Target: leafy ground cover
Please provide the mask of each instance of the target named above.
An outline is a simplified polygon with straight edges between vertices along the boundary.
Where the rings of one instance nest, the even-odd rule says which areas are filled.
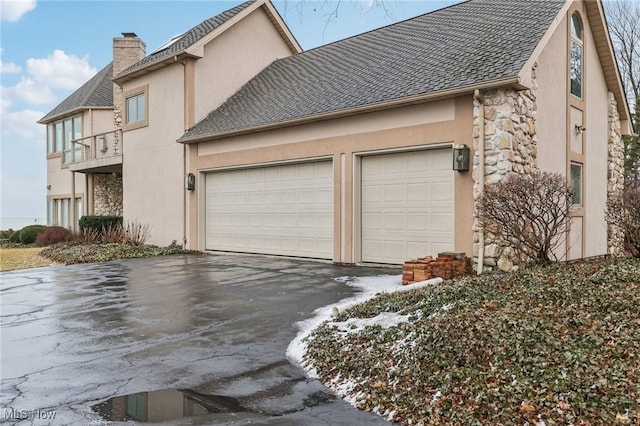
[[[21,247],[0,247],[0,271],[5,271],[38,267],[51,265],[52,261],[43,257],[39,254],[43,248],[37,247],[29,247],[25,248]]]
[[[164,247],[140,244],[140,245],[121,243],[84,244],[72,243],[61,243],[43,249],[40,254],[45,257],[53,261],[66,264],[102,262],[118,259],[140,258],[192,252],[183,249],[178,245],[174,244]]]
[[[468,424],[591,425],[640,424],[640,260],[619,259],[614,261],[598,261],[524,269],[512,274],[493,274],[465,277],[438,285],[401,293],[384,294],[344,312],[324,323],[310,335],[305,361],[307,368],[315,368],[322,381],[359,408],[376,412],[402,424]]]

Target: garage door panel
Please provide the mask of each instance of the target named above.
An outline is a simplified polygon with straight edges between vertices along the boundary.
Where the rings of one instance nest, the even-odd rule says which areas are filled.
[[[260,168],[223,171],[210,173],[205,178],[206,190],[206,249],[323,258],[331,259],[333,255],[333,167],[330,161],[294,164]]]
[[[399,264],[408,259],[453,249],[453,172],[451,168],[451,150],[447,148],[403,153],[396,153],[363,157],[361,170],[362,200],[362,260],[370,262],[391,263]]]

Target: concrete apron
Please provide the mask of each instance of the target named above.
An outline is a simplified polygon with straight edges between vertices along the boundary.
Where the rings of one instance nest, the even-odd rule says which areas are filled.
[[[0,274],[2,385],[0,399],[2,420],[22,419],[17,424],[85,424],[89,422],[123,421],[125,414],[152,422],[166,421],[172,416],[171,424],[329,424],[333,425],[386,424],[379,416],[356,410],[333,395],[316,380],[308,379],[300,368],[289,363],[285,356],[287,346],[297,333],[297,322],[311,317],[314,310],[354,295],[353,289],[332,279],[341,276],[399,275],[399,269],[389,269],[337,266],[326,263],[254,256],[216,255],[178,255],[172,256],[95,264],[49,267]]]

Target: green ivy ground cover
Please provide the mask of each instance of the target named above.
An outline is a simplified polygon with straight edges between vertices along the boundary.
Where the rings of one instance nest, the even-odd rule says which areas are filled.
[[[160,247],[152,245],[136,245],[120,243],[96,244],[85,244],[63,243],[45,248],[39,254],[56,262],[68,264],[83,263],[101,262],[119,259],[140,258],[182,253],[190,253],[190,251],[186,251],[177,245],[172,245],[165,247]]]
[[[640,424],[640,261],[631,258],[526,269],[512,274],[494,274],[467,277],[414,291],[382,295],[340,314],[330,322],[326,322],[311,335],[305,361],[316,369],[323,382],[339,391],[361,409],[374,411],[403,424],[469,425],[473,424],[584,425]],[[384,312],[398,312],[411,320],[389,328],[375,326],[351,333],[338,324],[350,318],[370,318]]]

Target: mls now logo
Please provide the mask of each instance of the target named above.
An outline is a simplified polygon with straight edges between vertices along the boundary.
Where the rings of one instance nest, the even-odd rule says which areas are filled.
[[[12,408],[5,408],[3,411],[3,415],[4,419],[19,420],[33,419],[42,420],[51,420],[55,419],[56,415],[56,410],[35,410],[17,409],[10,407]]]

